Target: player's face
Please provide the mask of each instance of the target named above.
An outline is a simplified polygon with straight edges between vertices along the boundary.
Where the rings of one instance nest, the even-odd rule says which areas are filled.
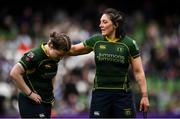
[[[100,20],[100,25],[99,26],[101,29],[102,35],[105,36],[111,36],[115,34],[115,27],[110,19],[110,18],[107,14],[103,14]]]
[[[65,54],[66,53],[62,50],[58,50],[51,48],[51,50],[49,52],[51,58],[57,59],[61,59]]]

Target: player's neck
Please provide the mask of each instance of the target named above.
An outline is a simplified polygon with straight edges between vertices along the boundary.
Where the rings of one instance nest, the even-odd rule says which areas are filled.
[[[119,38],[117,38],[114,36],[106,36],[106,39],[110,42],[115,42],[119,40]]]

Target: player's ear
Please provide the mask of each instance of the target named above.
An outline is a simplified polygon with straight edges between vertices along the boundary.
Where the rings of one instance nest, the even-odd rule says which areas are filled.
[[[119,25],[114,25],[112,26],[116,29]]]

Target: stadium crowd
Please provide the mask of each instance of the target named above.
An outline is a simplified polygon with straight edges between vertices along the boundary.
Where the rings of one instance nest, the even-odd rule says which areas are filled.
[[[35,11],[30,7],[25,7],[21,15],[15,17],[11,14],[5,13],[1,15],[0,34],[0,102],[0,115],[4,117],[7,116],[18,116],[17,90],[14,85],[9,76],[9,72],[12,67],[26,51],[48,40],[50,32],[55,31],[67,33],[70,37],[73,44],[79,43],[87,38],[91,35],[98,32],[98,21],[96,21],[99,15],[98,12],[90,11],[86,10],[77,12],[73,15],[68,13],[66,10],[60,9],[56,10],[49,18],[45,17],[43,12]],[[126,32],[136,40],[141,49],[141,53],[144,67],[147,79],[150,102],[150,113],[154,113],[161,115],[167,115],[167,113],[176,116],[180,116],[180,100],[179,102],[180,92],[178,86],[180,82],[180,16],[175,15],[167,16],[160,20],[151,17],[141,11],[137,10],[127,16],[127,21]],[[89,105],[95,70],[95,65],[93,61],[93,53],[87,55],[68,57],[64,58],[59,64],[59,70],[56,77],[55,94],[56,101],[53,107],[52,116],[54,117],[79,116],[86,117],[89,110]],[[138,87],[133,84],[134,94],[134,99],[138,102],[139,100]],[[106,7],[103,5],[98,6],[97,11],[100,11]],[[151,115],[155,117],[159,115]],[[131,81],[135,84],[134,80]],[[137,102],[137,108],[139,107]]]

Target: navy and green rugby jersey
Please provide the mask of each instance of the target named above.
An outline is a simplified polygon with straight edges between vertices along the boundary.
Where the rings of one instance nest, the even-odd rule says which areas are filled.
[[[123,37],[125,38],[117,39],[117,41],[115,42],[111,42],[110,39],[108,39],[105,37],[99,34],[96,34],[91,37],[83,42],[84,46],[87,47],[92,48],[95,54],[96,72],[94,83],[94,88],[97,89],[127,89],[127,87],[129,84],[128,71],[130,63],[130,59],[133,58],[140,56],[139,51],[139,49],[135,41],[127,36]]]
[[[35,48],[28,52],[24,54],[24,55],[19,62],[20,63],[21,63],[25,70],[25,73],[23,77],[25,82],[30,88],[32,90],[40,95],[44,103],[50,103],[54,100],[53,89],[52,81],[55,76],[57,72],[59,59],[53,59],[48,57],[46,53],[46,51],[44,47],[45,44],[41,44],[41,46],[37,48]]]

